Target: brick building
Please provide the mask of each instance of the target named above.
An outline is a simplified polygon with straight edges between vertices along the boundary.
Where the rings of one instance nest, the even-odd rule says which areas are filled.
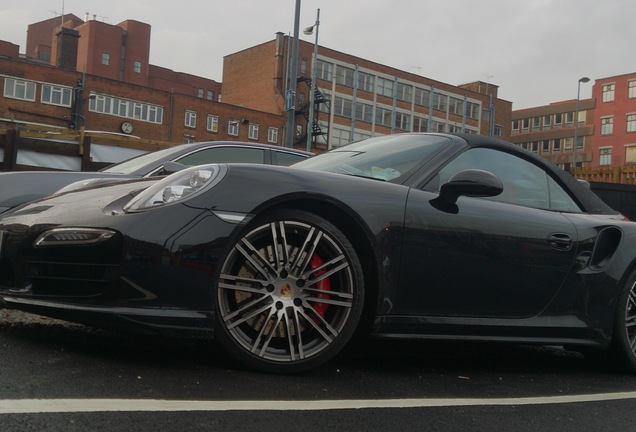
[[[459,132],[478,133],[507,139],[510,135],[511,102],[497,98],[498,86],[482,82],[454,86],[320,46],[318,50],[315,71],[317,90],[313,132],[310,141],[324,148],[327,142],[334,147],[375,135],[414,131]],[[226,103],[246,106],[273,113],[285,113],[287,70],[291,42],[289,37],[279,32],[274,40],[224,57],[223,80],[223,99]],[[314,44],[299,40],[298,81],[296,92],[296,125],[295,143],[299,145],[306,140],[309,121],[309,99]]]
[[[215,81],[149,64],[150,25],[131,20],[115,25],[92,20],[83,21],[71,14],[28,25],[27,52],[19,56],[19,46],[5,42],[0,43],[0,78],[3,88],[0,104],[0,127],[13,128],[26,124],[37,124],[130,134],[147,139],[179,143],[183,142],[217,140],[237,140],[281,144],[282,121],[280,115],[219,102],[221,93],[221,84]]]
[[[595,168],[606,167],[618,167],[636,163],[636,72],[617,76],[596,79],[592,89],[592,98],[579,101],[578,122],[575,126],[576,100],[555,102],[545,106],[512,111],[512,132],[511,141],[552,161],[569,170],[575,160],[577,167]],[[574,152],[573,145],[575,134],[578,144]]]
[[[234,139],[283,144],[287,119],[285,99],[291,38],[279,32],[273,40],[224,57],[223,83],[149,64],[151,27],[147,24],[131,20],[112,25],[87,17],[83,20],[71,14],[28,25],[26,54],[20,56],[14,44],[0,44],[0,77],[3,81],[3,97],[0,101],[0,126],[36,123],[132,134],[148,139],[176,142]],[[316,63],[312,65],[314,44],[299,40],[299,49],[294,146],[305,148],[308,126],[313,124],[309,138],[315,151],[377,135],[413,131],[466,132],[509,138],[512,102],[498,99],[496,85],[480,82],[454,86],[320,46]],[[312,68],[316,71],[317,94],[313,123],[309,120],[309,98]]]

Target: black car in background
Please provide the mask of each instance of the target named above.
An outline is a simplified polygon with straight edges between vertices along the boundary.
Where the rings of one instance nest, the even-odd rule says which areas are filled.
[[[0,173],[0,213],[16,206],[51,194],[75,182],[96,183],[109,181],[165,175],[187,166],[212,163],[226,163],[235,162],[280,165],[287,166],[314,155],[309,152],[272,145],[230,141],[214,141],[178,145],[173,147],[141,155],[110,166],[97,172],[47,171],[25,171]]]
[[[216,339],[227,353],[251,368],[278,373],[298,372],[319,366],[340,352],[356,332],[380,337],[488,341],[559,345],[602,352],[632,372],[636,370],[636,226],[606,205],[583,184],[553,164],[509,143],[476,135],[424,134],[395,134],[351,144],[286,167],[251,164],[211,164],[184,169],[158,181],[145,179],[68,192],[34,202],[0,215],[0,301],[7,307],[97,326]]]

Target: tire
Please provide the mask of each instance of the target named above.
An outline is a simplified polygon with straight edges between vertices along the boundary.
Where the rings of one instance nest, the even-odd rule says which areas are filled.
[[[610,360],[623,371],[636,373],[636,272],[632,273],[623,286],[618,300],[612,339],[609,349]]]
[[[288,210],[274,212],[255,220],[244,232],[223,258],[219,273],[215,279],[215,299],[216,311],[215,336],[223,348],[233,357],[250,368],[273,373],[296,373],[311,369],[326,362],[341,351],[355,331],[360,319],[364,302],[364,286],[361,266],[356,252],[346,237],[332,224],[320,217],[303,211]]]

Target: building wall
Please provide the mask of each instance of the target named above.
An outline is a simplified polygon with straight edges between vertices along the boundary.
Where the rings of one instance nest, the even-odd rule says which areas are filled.
[[[129,83],[75,71],[70,71],[21,59],[0,58],[0,85],[3,89],[11,82],[28,83],[35,88],[34,101],[5,96],[5,92],[0,93],[0,128],[20,128],[29,125],[45,125],[63,128],[75,125],[89,130],[122,133],[122,123],[130,123],[133,127],[131,135],[153,140],[180,143],[188,141],[237,140],[276,144],[282,144],[282,120],[280,115],[227,104],[198,97]],[[73,104],[69,105],[52,104],[43,102],[43,86],[52,86],[71,95]],[[162,111],[161,122],[148,121],[141,113],[148,107],[157,108]],[[113,107],[116,103],[126,105],[127,115],[115,115],[112,110],[106,113],[105,106]],[[218,118],[218,128],[215,132],[207,129],[207,120],[210,115]],[[279,129],[277,141],[268,141],[268,128]],[[248,131],[258,126],[259,135],[255,138],[249,138]],[[228,128],[230,121],[238,130],[238,135],[230,135]],[[186,111],[189,119],[197,118],[191,125],[186,125]]]
[[[544,116],[575,114],[576,109],[576,100],[556,102],[544,106],[514,111],[512,115],[513,124],[511,141],[539,154],[568,169],[575,158],[577,167],[597,168],[602,167],[619,167],[636,163],[636,72],[622,75],[596,79],[592,89],[592,98],[578,101],[580,114],[578,126],[575,131],[574,123],[564,124],[558,128],[554,128],[554,120],[548,128],[544,127]],[[579,149],[575,153],[561,145],[560,151],[554,153],[553,146],[556,141],[572,140],[576,132],[579,141],[583,140],[584,147]],[[539,119],[540,128],[536,130],[532,129],[533,119]],[[543,151],[543,142],[549,141],[549,151]],[[529,129],[523,127],[524,121],[529,125]]]
[[[460,86],[455,86],[320,46],[318,50],[319,63],[329,63],[333,69],[332,77],[337,78],[344,69],[352,70],[357,67],[359,71],[374,76],[376,80],[382,79],[409,87],[413,93],[416,87],[431,90],[445,97],[450,96],[479,106],[479,116],[475,119],[451,112],[448,108],[429,110],[429,106],[418,105],[411,99],[402,100],[378,91],[376,83],[371,91],[366,91],[360,87],[354,90],[353,84],[317,75],[316,84],[320,92],[329,96],[332,111],[337,101],[344,104],[361,103],[372,105],[374,110],[379,108],[396,112],[411,119],[397,128],[375,121],[375,114],[371,121],[355,120],[343,113],[330,116],[323,105],[316,117],[323,128],[329,130],[329,140],[333,139],[339,145],[369,136],[399,132],[422,131],[457,132],[464,131],[489,135],[491,127],[487,114],[494,111],[497,136],[505,139],[510,136],[511,103],[497,98],[497,85],[477,83]],[[290,60],[293,39],[279,32],[275,40],[224,57],[223,98],[226,102],[284,114],[285,100],[286,65]],[[308,102],[310,97],[309,79],[311,75],[314,44],[300,40],[298,54],[298,84],[296,88],[296,109],[295,126],[303,131],[296,134],[295,142],[300,143],[306,139]],[[428,128],[415,128],[415,117],[425,124],[430,119],[435,122]],[[351,133],[352,126],[356,130]]]
[[[280,39],[262,44],[253,47],[224,57],[223,62],[223,101],[229,104],[248,106],[255,109],[280,115],[285,112],[285,102],[283,78],[285,73],[283,69],[287,47],[282,46]]]
[[[636,163],[636,73],[596,79],[593,89],[593,96],[596,100],[595,128],[597,132],[595,136],[593,149],[594,157],[592,166],[596,167],[605,165],[618,166]],[[608,132],[607,122],[612,121],[611,131]],[[628,119],[632,121],[628,125]],[[612,154],[607,154],[608,150]]]
[[[512,127],[510,141],[549,160],[568,170],[575,160],[578,166],[589,166],[593,164],[594,117],[595,98],[579,100],[579,119],[575,132],[576,100],[557,102],[548,105],[513,111],[512,116]],[[573,151],[574,135],[579,143],[575,156]],[[569,122],[568,117],[572,118]]]

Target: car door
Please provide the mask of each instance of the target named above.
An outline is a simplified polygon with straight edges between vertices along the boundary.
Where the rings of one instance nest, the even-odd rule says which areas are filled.
[[[454,209],[437,206],[430,191],[413,189],[409,195],[406,209],[404,242],[400,270],[400,280],[397,292],[397,308],[400,313],[408,315],[509,318],[529,317],[540,313],[554,296],[573,267],[577,248],[577,233],[575,227],[560,211],[579,211],[575,201],[540,167],[515,155],[494,149],[478,148],[466,151],[445,167],[425,189],[436,190],[455,173],[464,169],[482,169],[497,175],[503,184],[503,194],[490,198],[460,197]]]

